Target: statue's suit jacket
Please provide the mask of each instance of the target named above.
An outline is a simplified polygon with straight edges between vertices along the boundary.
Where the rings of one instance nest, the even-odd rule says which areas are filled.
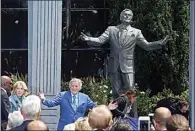
[[[100,37],[96,38],[90,37],[90,42],[87,43],[90,45],[100,45],[106,42],[109,42],[110,46],[110,54],[108,66],[108,71],[111,73],[116,73],[119,66],[123,73],[127,73],[134,72],[134,51],[136,44],[142,48],[146,50],[150,50],[157,49],[161,48],[160,41],[152,42],[147,42],[147,41],[142,34],[141,30],[134,28],[130,26],[127,29],[126,35],[119,35],[119,30],[121,25],[117,25],[119,26],[109,26],[106,30]]]
[[[60,117],[57,130],[60,131],[62,131],[65,125],[72,123],[74,123],[79,117],[83,117],[85,113],[87,108],[93,108],[95,105],[95,103],[90,99],[88,95],[84,94],[79,92],[78,95],[78,99],[79,99],[78,103],[78,107],[76,111],[75,112],[72,106],[72,99],[71,92],[69,91],[63,91],[65,92],[61,92],[56,96],[55,96],[53,100],[47,100],[47,99],[43,101],[43,104],[49,107],[53,107],[59,105],[60,105]]]

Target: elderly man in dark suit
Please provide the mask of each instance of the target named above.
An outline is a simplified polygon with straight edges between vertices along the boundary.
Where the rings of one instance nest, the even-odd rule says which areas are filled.
[[[11,107],[7,93],[10,89],[8,88],[10,88],[11,80],[8,76],[1,76],[1,129],[2,131],[6,130],[8,118],[9,113],[11,109]]]
[[[85,41],[90,45],[100,45],[105,43],[108,42],[110,43],[110,56],[108,66],[108,70],[111,77],[112,89],[112,93],[114,98],[116,98],[120,96],[120,92],[125,92],[130,89],[134,88],[134,50],[136,45],[137,45],[146,50],[151,50],[163,48],[161,47],[166,44],[168,40],[168,36],[167,36],[162,40],[157,41],[153,42],[148,42],[144,37],[141,31],[141,30],[132,27],[130,24],[132,20],[133,16],[133,12],[129,9],[126,9],[121,12],[120,16],[121,24],[120,24],[116,26],[109,26],[106,30],[101,36],[96,38],[94,37],[90,37],[82,33],[81,34],[81,39]]]

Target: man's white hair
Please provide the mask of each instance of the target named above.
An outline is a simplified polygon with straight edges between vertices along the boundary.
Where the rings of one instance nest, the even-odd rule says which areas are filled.
[[[77,82],[79,84],[80,90],[82,86],[82,81],[80,79],[76,78],[72,78],[69,83],[69,88],[71,88],[73,82]]]
[[[22,115],[23,115],[31,119],[35,119],[35,118],[41,110],[41,101],[39,97],[35,95],[30,95],[28,96],[24,99],[22,103],[21,110]]]
[[[13,113],[9,113],[8,120],[8,127],[6,128],[10,129],[18,126],[22,124],[24,119],[23,118],[22,113],[21,115],[20,111],[14,111]]]

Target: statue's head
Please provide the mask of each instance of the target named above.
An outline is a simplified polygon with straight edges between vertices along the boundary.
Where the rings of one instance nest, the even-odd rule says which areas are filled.
[[[121,23],[123,23],[130,24],[132,21],[133,16],[133,12],[129,9],[124,9],[120,14],[120,19]]]

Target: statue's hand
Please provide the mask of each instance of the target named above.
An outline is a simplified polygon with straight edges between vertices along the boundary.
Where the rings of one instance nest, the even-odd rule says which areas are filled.
[[[162,46],[166,45],[169,40],[170,40],[168,35],[166,35],[166,37],[162,40],[161,44]]]
[[[80,38],[84,41],[89,41],[89,37],[83,33],[81,32]]]

